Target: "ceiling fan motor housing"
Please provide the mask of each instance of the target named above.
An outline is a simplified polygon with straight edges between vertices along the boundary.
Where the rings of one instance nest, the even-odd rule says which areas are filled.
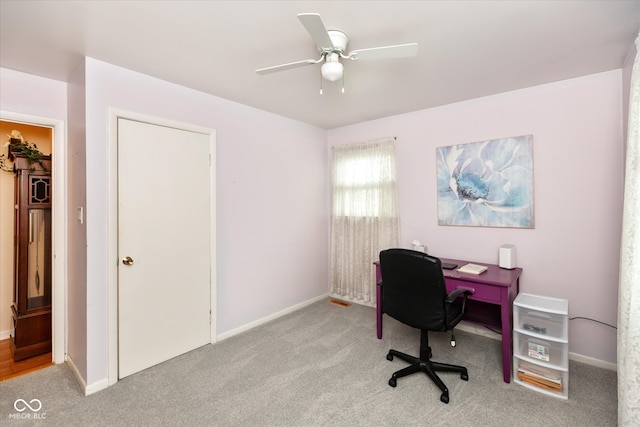
[[[338,51],[345,54],[349,39],[347,35],[343,32],[338,30],[329,30],[327,31],[335,49],[328,48],[323,47],[322,51],[329,51],[333,52]]]

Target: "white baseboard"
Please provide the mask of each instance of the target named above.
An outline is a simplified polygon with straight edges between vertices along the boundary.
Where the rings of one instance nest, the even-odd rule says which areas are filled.
[[[5,331],[0,331],[0,340],[2,340],[9,339],[11,334],[11,330],[7,330]]]
[[[569,359],[575,361],[583,363],[608,370],[617,372],[617,363],[609,362],[575,353],[569,352]]]
[[[66,362],[72,371],[77,380],[84,391],[85,396],[87,396],[107,388],[108,386],[108,379],[104,379],[90,385],[87,385],[79,370],[69,355],[66,355]]]
[[[79,383],[81,387],[84,391],[85,396],[87,396],[107,388],[108,386],[108,379],[104,379],[88,386],[80,373],[72,358],[68,354],[66,357],[66,363],[70,368]]]
[[[217,342],[231,337],[278,318],[290,313],[294,312],[309,305],[327,298],[329,294],[324,294],[319,296],[295,305],[270,315],[229,331],[228,331],[217,336]]]
[[[569,359],[575,361],[589,365],[613,371],[617,371],[617,364],[571,352],[569,354]],[[475,325],[464,321],[459,323],[456,329],[497,340],[502,340],[501,334],[495,333],[484,327]]]
[[[76,378],[81,387],[85,392],[85,396],[86,394],[86,383],[84,379],[79,371],[72,358],[67,354],[66,357],[66,362],[69,367]]]
[[[90,385],[86,386],[85,391],[85,396],[87,396],[102,390],[108,388],[109,384],[108,383],[108,378],[106,378]]]

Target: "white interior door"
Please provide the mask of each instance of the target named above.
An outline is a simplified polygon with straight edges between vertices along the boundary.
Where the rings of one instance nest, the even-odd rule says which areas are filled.
[[[119,118],[118,125],[118,377],[122,378],[211,342],[211,218],[210,205],[212,174],[210,135]]]

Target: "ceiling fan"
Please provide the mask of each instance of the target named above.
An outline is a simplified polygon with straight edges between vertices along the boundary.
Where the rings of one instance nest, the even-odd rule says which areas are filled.
[[[347,59],[355,61],[364,60],[394,58],[415,56],[417,53],[418,43],[411,43],[354,50],[346,53],[349,38],[344,32],[337,30],[327,30],[319,14],[315,13],[303,13],[296,15],[309,33],[316,44],[320,53],[320,59],[308,59],[259,69],[255,72],[262,75],[308,65],[323,63],[321,67],[321,74],[323,79],[334,82],[342,78],[344,74],[344,69],[340,59]]]

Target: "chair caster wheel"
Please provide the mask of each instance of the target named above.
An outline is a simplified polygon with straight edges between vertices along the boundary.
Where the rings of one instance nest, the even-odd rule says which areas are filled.
[[[469,379],[468,374],[466,373],[461,373],[460,378],[465,381],[468,381]]]
[[[393,355],[389,353],[388,355],[387,353],[386,359],[389,361],[393,361]]]
[[[388,385],[395,388],[397,384],[397,382],[396,378],[393,378],[393,377],[389,380],[388,384],[390,384]]]
[[[447,392],[441,394],[440,399],[443,403],[448,404],[449,402],[449,396]]]

